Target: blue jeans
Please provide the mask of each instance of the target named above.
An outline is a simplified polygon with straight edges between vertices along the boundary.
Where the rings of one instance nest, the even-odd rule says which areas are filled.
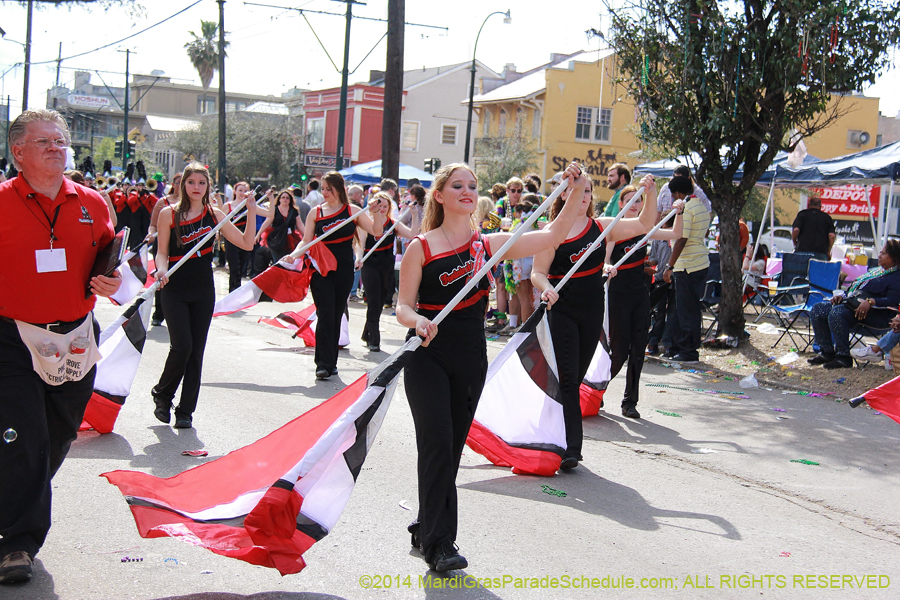
[[[883,353],[887,353],[891,351],[893,347],[897,345],[898,341],[900,341],[900,333],[892,331],[890,331],[885,335],[877,342],[877,346],[881,349]]]

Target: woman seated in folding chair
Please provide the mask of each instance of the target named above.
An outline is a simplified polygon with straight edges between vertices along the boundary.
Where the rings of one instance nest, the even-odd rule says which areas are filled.
[[[900,303],[900,241],[892,239],[887,241],[878,258],[879,267],[860,276],[851,286],[848,295],[837,295],[814,306],[810,314],[816,342],[820,349],[820,353],[807,361],[812,365],[823,365],[825,369],[848,368],[853,365],[850,349],[851,328],[859,322],[874,329],[888,329],[891,318],[897,313],[893,311]]]

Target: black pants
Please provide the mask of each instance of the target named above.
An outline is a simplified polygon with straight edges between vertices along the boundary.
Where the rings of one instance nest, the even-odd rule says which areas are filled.
[[[676,311],[678,327],[674,335],[674,348],[676,352],[692,360],[697,360],[699,356],[699,348],[701,344],[702,310],[700,303],[700,299],[706,279],[708,267],[694,272],[678,271],[674,273],[676,292]]]
[[[609,282],[609,337],[611,357],[611,378],[615,377],[627,362],[625,390],[622,406],[634,407],[639,399],[640,378],[644,360],[644,353],[649,336],[650,308],[649,291],[643,279],[643,273],[636,273],[640,278],[635,277],[630,274],[620,281],[621,274]]]
[[[599,312],[596,306],[589,311],[585,311],[579,316],[561,306],[554,307],[547,313],[558,371],[560,387],[560,400],[562,404],[566,434],[566,447],[565,457],[573,457],[582,460],[583,431],[580,398],[580,387],[600,340],[603,322],[602,297]]]
[[[155,399],[172,402],[181,383],[181,393],[179,405],[175,409],[176,419],[183,418],[191,420],[197,404],[201,382],[203,357],[215,302],[214,288],[203,285],[201,289],[188,290],[164,288],[162,296],[170,340],[170,348],[163,371],[157,384],[151,392]]]
[[[361,279],[365,290],[367,306],[366,323],[364,327],[362,339],[372,346],[380,346],[380,335],[379,324],[384,305],[391,300],[393,293],[394,266],[392,253],[388,251],[376,251],[366,260],[361,270]]]
[[[51,524],[51,480],[62,464],[81,424],[86,406],[92,394],[96,368],[92,369],[82,380],[55,386],[48,385],[34,372],[31,355],[22,341],[15,323],[0,319],[0,432],[15,431],[15,441],[0,443],[0,558],[14,551],[24,551],[34,556],[43,545]],[[94,322],[95,337],[99,335],[99,326]]]
[[[229,269],[229,293],[237,289],[241,286],[241,279],[247,270],[251,255],[251,251],[244,250],[233,244],[227,240],[224,241],[225,247],[226,257]]]
[[[157,289],[154,299],[154,310],[151,319],[161,322],[165,320],[164,311],[161,298],[162,294],[161,290]],[[151,254],[154,258],[157,252],[158,244],[155,238],[151,248]]]
[[[651,307],[651,323],[648,341],[648,345],[655,346],[663,345],[667,348],[672,345],[672,324],[675,320],[672,316],[676,306],[674,285],[662,283],[660,283],[659,298],[656,304]],[[654,297],[651,293],[651,302]]]
[[[326,369],[330,372],[334,371],[337,367],[341,321],[342,316],[347,308],[348,297],[353,283],[354,272],[351,261],[339,263],[338,269],[329,273],[326,277],[322,277],[318,272],[313,273],[310,288],[316,308],[317,319],[316,330],[316,343],[314,359],[317,369]]]
[[[445,322],[444,343],[433,348],[438,339],[434,339],[428,348],[418,348],[405,369],[404,384],[415,425],[418,456],[418,491],[419,501],[418,526],[426,560],[431,560],[438,543],[444,540],[456,541],[458,520],[456,480],[461,456],[484,384],[487,371],[486,347],[482,332],[482,325],[478,323],[477,331],[481,336],[480,343],[477,339],[457,340],[448,327],[454,324]]]

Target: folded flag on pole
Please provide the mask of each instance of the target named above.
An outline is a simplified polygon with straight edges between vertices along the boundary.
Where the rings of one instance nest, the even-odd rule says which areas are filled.
[[[281,313],[274,318],[262,317],[258,321],[272,326],[295,331],[293,337],[298,337],[303,340],[305,347],[315,347],[315,335],[317,320],[315,305],[313,304],[298,312],[290,311]],[[347,314],[343,313],[341,321],[341,327],[338,344],[340,348],[349,345],[349,325]]]
[[[314,268],[323,276],[336,269],[336,260],[330,250],[323,244],[317,244],[312,246],[304,256],[291,264],[279,262],[264,271],[216,303],[213,316],[223,316],[249,308],[257,304],[264,293],[276,302],[285,303],[300,302],[306,297]]]
[[[600,339],[585,376],[579,388],[580,402],[582,417],[595,416],[603,405],[603,398],[611,377],[611,360],[607,334],[609,327],[608,302],[604,302],[604,320]],[[608,284],[605,291],[605,298],[608,298]]]
[[[108,433],[112,432],[119,413],[129,393],[138,369],[149,323],[152,304],[142,296],[137,298],[129,308],[106,328],[100,335],[99,348],[102,357],[96,365],[96,374],[93,394],[87,405],[80,430],[93,429],[99,433]]]
[[[559,400],[559,378],[545,308],[542,304],[513,337],[489,367],[486,381],[467,440],[468,446],[497,465],[513,467],[513,472],[549,476],[558,471],[566,445],[566,436],[562,406]]]
[[[419,341],[416,337],[372,371],[324,402],[260,440],[215,460],[166,479],[132,471],[115,471],[102,474],[125,495],[142,538],[173,536],[221,555],[276,569],[283,575],[297,573],[306,566],[302,554],[331,531],[339,519],[390,404],[399,374]]]
[[[864,401],[868,403],[870,407],[886,415],[900,424],[900,376],[893,379],[877,387],[864,393],[862,396],[855,398],[850,401],[850,406],[854,408],[858,406]]]
[[[146,243],[142,243],[134,250],[129,251],[125,254],[120,272],[122,276],[122,283],[116,293],[110,296],[110,300],[117,305],[123,306],[131,302],[147,285],[149,277],[148,272],[148,251]]]

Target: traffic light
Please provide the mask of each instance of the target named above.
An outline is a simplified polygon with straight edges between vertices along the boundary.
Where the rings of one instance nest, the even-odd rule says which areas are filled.
[[[119,140],[115,142],[115,158],[122,158],[122,154],[123,142]]]
[[[424,160],[424,170],[428,173],[432,174],[434,172],[433,165],[433,159],[429,158]]]
[[[309,174],[305,165],[300,165],[299,168],[299,180],[302,182],[306,182],[309,178]]]
[[[128,141],[128,152],[126,156],[129,159],[134,157],[136,152],[136,142],[132,140]]]
[[[300,167],[299,163],[293,163],[290,167],[290,179],[292,183],[300,180]]]

